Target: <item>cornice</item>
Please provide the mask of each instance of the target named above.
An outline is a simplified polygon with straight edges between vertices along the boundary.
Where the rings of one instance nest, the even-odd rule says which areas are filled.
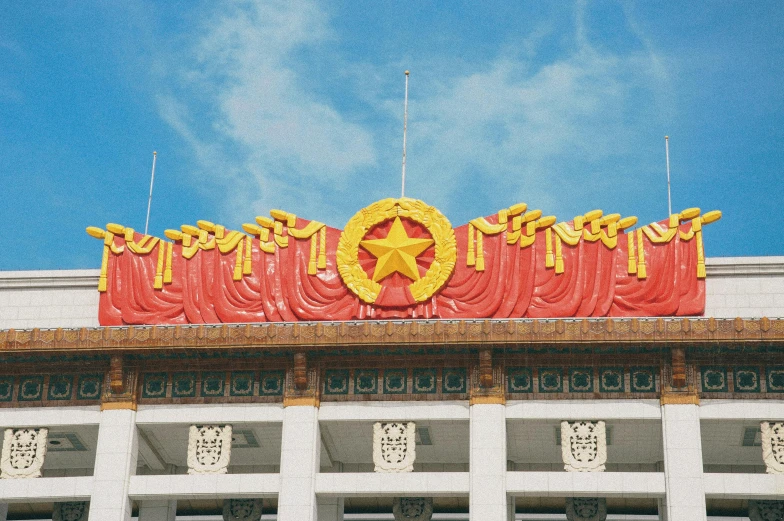
[[[711,277],[740,277],[755,276],[759,277],[784,276],[784,256],[771,256],[767,257],[715,257],[706,259],[706,266],[707,280],[710,281]]]
[[[64,329],[0,330],[0,352],[8,353],[31,352],[84,352],[120,350],[124,352],[137,352],[184,349],[206,350],[264,348],[270,350],[343,350],[369,346],[397,348],[404,346],[425,346],[462,347],[489,344],[499,347],[518,344],[541,344],[570,346],[584,344],[661,344],[716,345],[784,343],[784,319],[646,318],[619,319],[565,319],[366,321],[200,325],[196,326],[137,326]]]
[[[86,269],[82,270],[52,270],[30,271],[16,271],[0,272],[0,290],[27,289],[51,289],[80,288],[97,290],[100,271],[93,269]]]

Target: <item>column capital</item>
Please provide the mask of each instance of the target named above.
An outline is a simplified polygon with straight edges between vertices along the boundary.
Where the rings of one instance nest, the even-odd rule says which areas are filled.
[[[104,387],[101,399],[101,410],[113,410],[124,409],[137,410],[136,398],[137,394],[138,374],[138,370],[134,368],[129,368],[125,366],[124,358],[121,353],[112,354],[108,376],[104,383]]]
[[[660,400],[661,405],[671,405],[675,404],[688,405],[699,405],[700,403],[699,396],[695,393],[668,393],[662,392]]]
[[[318,396],[284,396],[283,403],[284,407],[299,406],[305,406],[320,407],[320,400]]]
[[[502,394],[500,395],[472,395],[470,398],[469,403],[471,406],[476,405],[489,404],[493,404],[506,405],[506,397]]]
[[[308,366],[308,359],[306,353],[302,352],[294,353],[293,365],[288,368],[286,372],[286,378],[284,389],[283,403],[284,407],[297,406],[308,406],[319,407],[320,403],[320,383],[319,372],[316,367]]]
[[[100,408],[101,411],[106,410],[124,410],[122,409],[137,411],[137,403],[133,400],[128,400],[126,401],[102,402]]]
[[[488,348],[480,350],[478,364],[473,365],[470,370],[470,376],[469,401],[470,405],[481,404],[498,404],[505,405],[506,401],[505,386],[504,387],[505,378],[504,369],[501,363],[493,364],[492,350]]]

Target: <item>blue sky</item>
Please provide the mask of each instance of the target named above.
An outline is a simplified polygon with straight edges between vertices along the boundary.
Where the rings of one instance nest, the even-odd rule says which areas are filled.
[[[205,218],[235,229],[276,207],[341,228],[354,212],[379,198],[399,196],[404,69],[411,69],[406,194],[437,206],[456,225],[522,201],[564,221],[595,208],[639,217],[641,223],[664,219],[667,210],[663,135],[670,135],[673,210],[696,206],[722,210],[725,217],[705,230],[708,256],[784,255],[784,243],[775,232],[782,219],[784,159],[784,13],[780,1],[664,2],[450,2],[326,2],[147,2],[33,1],[0,3],[0,217],[8,229],[0,254],[0,270],[90,268],[100,266],[101,244],[84,233],[84,227],[114,222],[140,229],[144,227],[152,151],[159,151],[150,232],[160,236],[164,230]]]

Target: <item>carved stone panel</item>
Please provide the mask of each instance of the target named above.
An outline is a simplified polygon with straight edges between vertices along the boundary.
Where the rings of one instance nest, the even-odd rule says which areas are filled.
[[[592,422],[588,421],[568,422],[564,420],[561,424],[561,433],[562,455],[565,470],[571,472],[593,472],[604,471],[607,458],[605,421]]]
[[[566,511],[567,521],[605,521],[607,516],[606,499],[602,498],[566,498]]]
[[[187,460],[189,474],[226,474],[230,458],[232,435],[232,425],[195,425],[190,427]]]
[[[759,501],[749,500],[749,517],[750,521],[784,521],[784,501]]]
[[[433,514],[433,502],[432,498],[414,497],[396,497],[393,503],[393,513],[395,521],[430,521]]]
[[[373,457],[376,472],[413,472],[413,465],[416,457],[415,448],[415,422],[392,422],[386,423],[378,422],[374,424]]]
[[[41,477],[41,470],[46,452],[48,428],[9,429],[5,430],[2,452],[0,459],[0,478],[34,478]]]
[[[784,422],[761,422],[761,443],[764,461],[767,473],[776,474],[784,473]]]
[[[223,521],[260,521],[262,513],[262,499],[226,499],[223,503]]]
[[[52,518],[53,521],[86,521],[88,518],[88,502],[64,502],[62,503],[55,503]]]

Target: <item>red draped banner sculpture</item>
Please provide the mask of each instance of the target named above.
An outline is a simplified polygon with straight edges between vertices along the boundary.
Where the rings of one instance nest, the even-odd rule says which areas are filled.
[[[343,231],[278,210],[235,232],[206,221],[165,232],[170,242],[111,223],[104,229],[89,227],[87,233],[105,242],[99,285],[100,297],[99,320],[102,325],[145,324],[229,323],[407,318],[519,318],[679,316],[703,314],[705,303],[705,268],[701,226],[721,218],[718,211],[702,214],[695,208],[671,215],[669,219],[631,230],[637,219],[595,210],[561,223],[521,203],[453,229],[441,212],[416,199],[384,199],[356,213]]]

